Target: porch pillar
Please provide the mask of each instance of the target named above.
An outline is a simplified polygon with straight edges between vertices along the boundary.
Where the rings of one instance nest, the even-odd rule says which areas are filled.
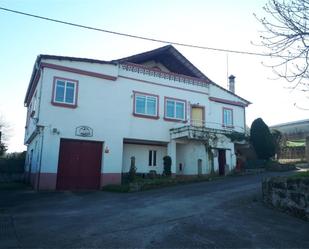
[[[175,140],[171,140],[168,144],[168,146],[167,150],[168,154],[171,158],[172,163],[171,167],[171,171],[172,175],[176,175],[176,142]]]

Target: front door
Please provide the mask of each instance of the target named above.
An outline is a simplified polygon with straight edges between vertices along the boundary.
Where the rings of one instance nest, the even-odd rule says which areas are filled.
[[[218,164],[219,162],[219,175],[225,175],[225,171],[226,159],[226,151],[223,149],[219,149]]]
[[[196,126],[203,126],[204,124],[203,115],[204,109],[205,108],[201,107],[192,106],[191,111],[191,125]]]

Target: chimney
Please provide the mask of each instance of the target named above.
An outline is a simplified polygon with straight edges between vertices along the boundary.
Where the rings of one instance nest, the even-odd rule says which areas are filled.
[[[233,75],[231,75],[227,78],[229,79],[228,88],[230,92],[235,93],[235,78],[237,78]]]

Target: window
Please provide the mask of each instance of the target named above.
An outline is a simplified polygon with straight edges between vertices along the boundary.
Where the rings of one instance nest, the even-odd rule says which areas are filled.
[[[159,96],[147,94],[134,92],[134,114],[138,116],[147,116],[153,118],[158,118],[158,97]]]
[[[169,98],[166,98],[165,101],[165,117],[166,119],[181,120],[185,120],[185,113],[186,101],[182,100],[173,99]]]
[[[224,108],[223,109],[223,126],[232,127],[233,125],[233,111],[232,109]]]
[[[149,161],[148,165],[151,166],[156,166],[156,159],[157,151],[153,150],[149,150]]]
[[[77,98],[77,81],[73,80],[66,79],[60,78],[55,78],[54,81],[54,85],[53,98],[52,103],[56,105],[72,106],[76,106]]]

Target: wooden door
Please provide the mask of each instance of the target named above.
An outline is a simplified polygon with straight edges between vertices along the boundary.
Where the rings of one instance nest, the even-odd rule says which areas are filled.
[[[218,164],[219,162],[219,175],[225,175],[225,171],[226,159],[226,151],[223,149],[219,149]]]
[[[96,189],[100,187],[101,166],[102,152],[102,142],[85,141],[79,140],[61,139],[60,146],[58,167],[57,178],[57,189],[62,190]]]
[[[192,107],[191,110],[191,125],[196,126],[203,126],[204,124],[204,119],[203,121],[204,115],[203,116],[204,110],[204,108],[202,107]]]

